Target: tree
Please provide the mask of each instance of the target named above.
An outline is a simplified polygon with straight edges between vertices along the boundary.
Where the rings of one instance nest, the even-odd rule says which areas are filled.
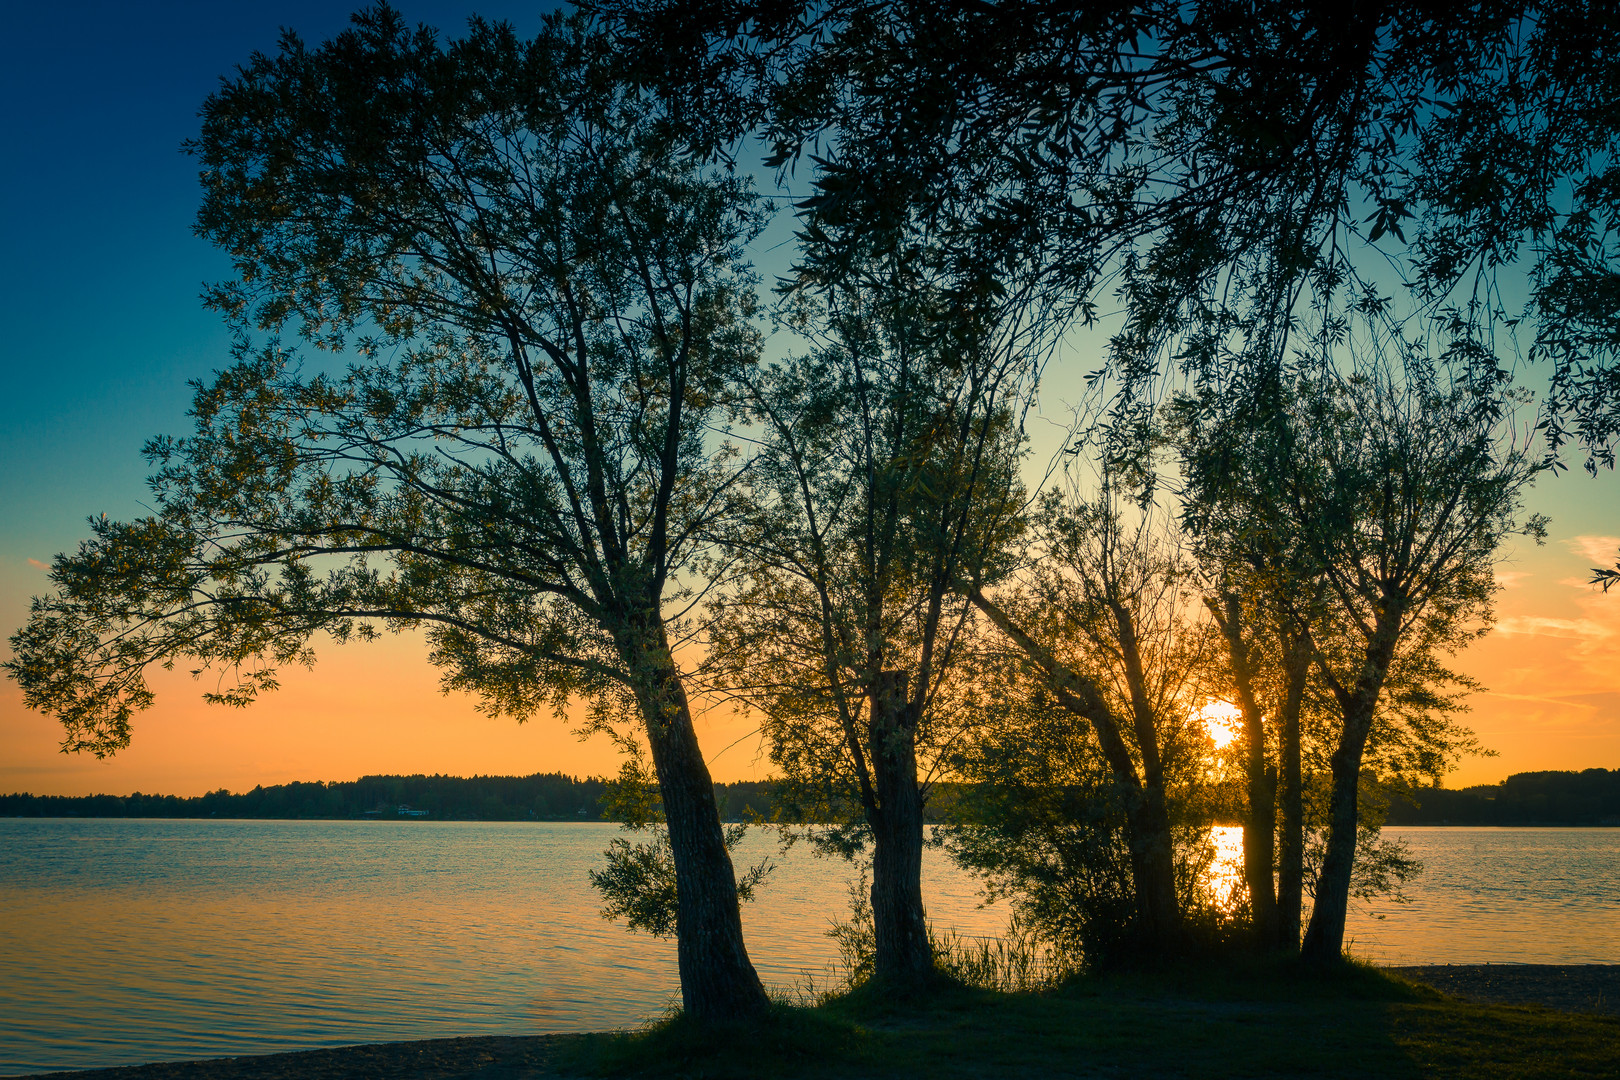
[[[1296,536],[1245,516],[1243,500],[1216,497],[1229,484],[1242,484],[1245,472],[1235,466],[1227,445],[1200,428],[1197,399],[1183,395],[1167,409],[1169,443],[1179,449],[1181,526],[1195,554],[1203,600],[1225,644],[1227,696],[1239,709],[1245,780],[1244,871],[1260,950],[1298,951],[1305,886],[1306,832],[1304,754],[1307,709],[1319,703],[1320,689],[1311,683],[1312,627],[1324,625],[1319,617],[1325,584]]]
[[[1187,613],[1183,593],[1192,571],[1185,553],[1159,533],[1152,514],[1128,523],[1114,484],[1106,477],[1096,500],[1048,493],[1040,520],[1038,548],[1026,562],[1020,583],[1026,595],[991,599],[975,581],[959,583],[965,594],[1040,673],[1056,703],[1093,732],[1124,807],[1134,899],[1136,951],[1152,956],[1173,955],[1185,946],[1185,932],[1177,884],[1171,789],[1174,775],[1194,759],[1194,717],[1206,699],[1214,642],[1207,625],[1200,625]]]
[[[1266,349],[1228,350],[1211,314],[1283,357],[1293,314],[1329,277],[1371,302],[1389,260],[1475,364],[1491,368],[1523,320],[1533,331],[1530,355],[1551,364],[1546,435],[1553,450],[1573,440],[1593,467],[1611,464],[1620,421],[1615,190],[1620,186],[1620,79],[1610,59],[1620,45],[1620,24],[1585,0],[1458,5],[1180,4],[938,4],[860,0],[778,2],[596,0],[620,46],[665,98],[695,145],[725,152],[746,132],[762,136],[781,165],[811,155],[817,166],[803,220],[831,240],[808,260],[835,263],[919,216],[944,223],[959,266],[985,265],[984,238],[1040,238],[1049,287],[1089,318],[1101,283],[1122,286],[1129,316],[1106,365],[1125,384],[1115,406],[1123,421],[1150,415],[1171,338],[1184,365],[1218,381]],[[1528,303],[1521,311],[1504,302],[1503,273],[1527,272]],[[1125,422],[1113,429],[1119,454],[1148,425]]]
[[[1523,492],[1541,469],[1497,407],[1494,387],[1483,392],[1466,378],[1452,382],[1418,350],[1387,359],[1364,359],[1348,374],[1304,368],[1265,415],[1224,413],[1213,395],[1184,404],[1183,444],[1195,514],[1207,528],[1231,530],[1223,542],[1253,546],[1253,536],[1290,553],[1294,579],[1320,580],[1320,603],[1303,605],[1300,590],[1286,584],[1271,595],[1309,645],[1312,663],[1336,708],[1328,832],[1303,952],[1317,962],[1339,956],[1362,822],[1359,801],[1368,744],[1383,709],[1428,739],[1422,727],[1457,706],[1440,692],[1447,682],[1467,684],[1441,666],[1438,658],[1482,634],[1490,623],[1494,555],[1503,539],[1516,530],[1541,535],[1541,519],[1518,520]]]
[[[1588,584],[1600,584],[1604,592],[1608,591],[1611,586],[1620,580],[1620,561],[1617,561],[1615,568],[1611,569],[1599,567],[1591,568],[1592,576]]]
[[[960,566],[992,560],[1020,514],[1021,489],[1014,478],[1017,441],[1011,417],[1029,383],[1025,311],[1001,298],[970,311],[943,302],[923,263],[886,257],[856,279],[843,278],[800,300],[800,326],[824,339],[811,354],[774,366],[758,383],[750,401],[763,443],[752,474],[760,512],[726,540],[744,577],[711,644],[728,686],[762,711],[774,761],[800,790],[820,789],[825,804],[853,804],[873,847],[871,897],[877,977],[898,988],[916,987],[932,974],[933,961],[921,891],[924,806],[942,755],[972,721],[958,660],[971,630],[969,612],[952,588]]]
[[[579,18],[549,17],[535,40],[474,19],[465,38],[445,43],[382,5],[356,15],[353,28],[315,50],[286,33],[277,56],[257,55],[204,104],[202,134],[191,144],[206,190],[196,229],[231,254],[236,276],[207,295],[242,331],[236,362],[196,391],[192,436],[152,441],[154,516],[130,523],[93,521],[94,538],[54,564],[55,594],[37,600],[8,665],[30,704],[62,719],[69,748],[110,754],[129,743],[131,714],[152,703],[143,670],[182,661],[236,669],[237,685],[209,697],[238,705],[273,687],[278,665],[312,661],[311,635],[372,637],[380,628],[424,627],[446,687],[476,693],[487,710],[519,718],[584,696],[601,724],[630,719],[647,740],[663,800],[678,891],[676,922],[684,1007],[703,1022],[755,1015],[768,1003],[743,944],[734,876],[674,650],[701,574],[699,532],[726,508],[737,474],[735,451],[721,437],[728,391],[756,362],[751,279],[740,250],[761,224],[748,184],[726,170],[693,165],[666,136],[657,104],[613,76],[601,39]],[[255,346],[248,335],[289,329],[321,351],[353,347],[359,358],[340,370],[309,370],[276,337]]]

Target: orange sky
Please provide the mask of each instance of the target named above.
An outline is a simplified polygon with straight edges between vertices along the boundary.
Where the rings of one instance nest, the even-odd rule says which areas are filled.
[[[417,639],[399,636],[375,644],[325,645],[316,669],[284,671],[282,689],[245,711],[205,705],[198,697],[201,687],[185,673],[156,673],[157,705],[137,718],[132,747],[109,761],[58,753],[59,727],[50,719],[23,709],[15,683],[0,681],[0,791],[66,794],[149,792],[190,795],[223,787],[236,791],[292,780],[344,780],[374,773],[525,774],[542,770],[594,775],[616,771],[615,751],[602,736],[581,742],[570,734],[568,721],[543,716],[525,725],[483,717],[463,695],[442,695]],[[1605,595],[1584,584],[1589,566],[1613,561],[1620,527],[1607,534],[1559,530],[1555,519],[1554,536],[1544,548],[1522,544],[1501,567],[1500,622],[1495,632],[1467,652],[1459,666],[1490,686],[1474,699],[1469,723],[1498,757],[1468,759],[1447,786],[1494,782],[1513,772],[1547,769],[1620,768],[1620,591]],[[700,736],[717,780],[752,779],[768,772],[750,722],[722,708],[699,720]],[[1577,526],[1613,516],[1615,481],[1567,477],[1555,483],[1579,497],[1569,513]],[[46,587],[39,567],[7,565],[1,583],[12,597]],[[19,621],[23,612],[9,603],[5,614]]]
[[[245,710],[213,706],[200,701],[201,685],[184,672],[158,672],[152,680],[158,704],[137,718],[131,747],[109,760],[59,753],[60,727],[46,717],[22,709],[20,690],[8,679],[0,688],[0,790],[61,794],[149,792],[190,795],[223,787],[236,791],[293,780],[349,780],[365,774],[423,773],[520,775],[551,770],[583,775],[617,772],[616,751],[602,735],[582,742],[570,734],[571,722],[546,715],[524,724],[477,714],[469,696],[442,693],[419,638],[403,636],[369,644],[317,647],[320,659],[314,670],[284,670],[281,689]],[[727,713],[699,720],[702,745],[711,756],[754,727]],[[738,745],[712,763],[719,779],[735,779],[763,775],[751,761],[752,745]]]
[[[1496,629],[1464,655],[1459,666],[1489,687],[1486,693],[1474,695],[1469,723],[1485,746],[1499,751],[1499,758],[1468,760],[1446,786],[1493,781],[1514,772],[1550,769],[1620,768],[1620,589],[1604,594],[1586,583],[1590,567],[1614,565],[1620,529],[1607,534],[1566,535],[1542,548],[1521,549],[1517,558],[1498,569],[1498,579],[1505,587],[1498,597],[1499,620]],[[1606,494],[1612,498],[1613,484],[1605,484]]]

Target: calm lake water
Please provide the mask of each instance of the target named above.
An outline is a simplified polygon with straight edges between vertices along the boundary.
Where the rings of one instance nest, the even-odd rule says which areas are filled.
[[[585,875],[617,830],[608,823],[301,822],[85,819],[0,819],[0,1074],[442,1036],[576,1031],[631,1025],[665,1010],[678,993],[672,947],[603,920]],[[1387,963],[1508,962],[1620,963],[1620,830],[1453,829],[1393,829],[1427,865],[1409,904],[1355,912],[1350,929],[1356,953]],[[826,986],[836,951],[822,931],[848,911],[849,864],[818,858],[800,846],[787,856],[743,915],[750,952],[768,985],[789,990],[811,978]],[[974,882],[929,850],[924,891],[933,923],[969,934],[997,934],[1005,927],[1006,909],[980,907]],[[739,855],[750,860],[775,850],[774,839],[756,831]]]

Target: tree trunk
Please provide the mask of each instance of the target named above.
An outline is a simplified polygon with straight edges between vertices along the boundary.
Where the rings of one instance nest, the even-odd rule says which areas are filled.
[[[1329,829],[1322,867],[1316,886],[1312,913],[1302,948],[1302,956],[1313,964],[1335,961],[1341,956],[1349,893],[1359,829],[1358,793],[1362,756],[1371,726],[1375,697],[1360,695],[1344,711],[1344,723],[1339,744],[1331,760],[1332,784]]]
[[[1277,773],[1267,767],[1264,717],[1256,696],[1241,601],[1237,594],[1227,594],[1222,603],[1206,599],[1226,641],[1240,708],[1245,754],[1247,812],[1243,835],[1244,877],[1250,899],[1255,942],[1260,951],[1271,951],[1278,941],[1278,905],[1273,873],[1275,855],[1276,797]]]
[[[869,815],[874,837],[873,875],[871,897],[875,935],[875,974],[879,980],[898,987],[915,988],[926,982],[934,966],[921,893],[921,868],[923,837],[922,803],[916,770],[914,711],[908,699],[908,677],[905,671],[882,671],[871,695],[868,751],[877,806]]]
[[[1138,924],[1137,935],[1143,954],[1154,959],[1174,956],[1182,942],[1182,929],[1175,885],[1173,845],[1167,803],[1162,789],[1144,785],[1129,794],[1133,802],[1127,814],[1133,881],[1135,887]]]
[[[1321,872],[1316,886],[1313,910],[1301,950],[1303,958],[1315,964],[1336,961],[1342,954],[1344,930],[1360,822],[1358,800],[1361,765],[1381,691],[1398,642],[1403,605],[1393,601],[1381,610],[1354,688],[1347,690],[1336,682],[1332,684],[1342,717],[1340,740],[1331,760],[1332,788],[1329,831]]]
[[[1299,952],[1303,898],[1303,862],[1304,840],[1300,718],[1310,661],[1308,642],[1301,635],[1287,643],[1285,655],[1285,688],[1278,721],[1279,753],[1279,790],[1280,818],[1278,852],[1277,904],[1278,908],[1277,943],[1283,951],[1294,955]]]
[[[701,1023],[727,1023],[756,1017],[767,1009],[769,1000],[745,949],[734,869],[726,849],[711,777],[699,747],[685,691],[672,661],[661,621],[644,628],[642,639],[655,647],[642,649],[640,656],[626,657],[643,677],[638,693],[665,812],[677,883],[677,954],[684,1012]]]
[[[1264,732],[1261,724],[1244,722],[1247,747],[1247,787],[1248,813],[1243,836],[1245,882],[1250,896],[1256,941],[1264,952],[1274,948],[1279,936],[1279,911],[1273,873],[1275,858],[1275,791],[1277,784],[1277,770],[1267,768],[1264,753]]]

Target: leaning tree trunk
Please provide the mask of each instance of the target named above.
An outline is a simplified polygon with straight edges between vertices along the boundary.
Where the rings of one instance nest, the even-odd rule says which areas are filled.
[[[882,671],[871,694],[868,748],[876,806],[868,809],[874,840],[871,898],[875,935],[875,976],[886,984],[902,988],[914,988],[925,983],[934,966],[921,893],[921,869],[923,838],[923,810],[915,757],[915,711],[909,703],[907,672]]]
[[[1391,603],[1381,610],[1357,679],[1350,691],[1335,685],[1342,721],[1339,743],[1331,759],[1332,789],[1328,837],[1310,920],[1300,952],[1307,961],[1320,964],[1337,960],[1342,954],[1345,921],[1359,829],[1358,794],[1361,764],[1383,685],[1394,655],[1403,609],[1401,603]]]
[[[1174,855],[1167,799],[1157,752],[1157,736],[1145,714],[1138,714],[1138,744],[1144,760],[1141,779],[1122,735],[1122,722],[1107,703],[1097,683],[1064,664],[1012,620],[1010,616],[975,587],[964,583],[958,588],[1044,671],[1060,707],[1091,723],[1116,784],[1126,795],[1127,836],[1136,902],[1138,942],[1148,955],[1167,956],[1179,950],[1185,940],[1175,888]],[[1139,660],[1133,675],[1133,706],[1145,702]]]
[[[1335,961],[1341,956],[1359,826],[1358,794],[1361,762],[1371,725],[1375,699],[1358,695],[1357,700],[1344,710],[1344,723],[1339,743],[1331,760],[1332,786],[1328,837],[1311,916],[1302,947],[1302,956],[1313,964]]]
[[[675,870],[677,895],[677,954],[683,1005],[686,1014],[703,1023],[726,1023],[758,1016],[768,1008],[769,1000],[746,951],[742,933],[735,874],[725,843],[711,777],[700,750],[684,688],[673,664],[662,624],[655,620],[636,639],[649,645],[626,657],[642,677],[637,688],[663,804]]]

